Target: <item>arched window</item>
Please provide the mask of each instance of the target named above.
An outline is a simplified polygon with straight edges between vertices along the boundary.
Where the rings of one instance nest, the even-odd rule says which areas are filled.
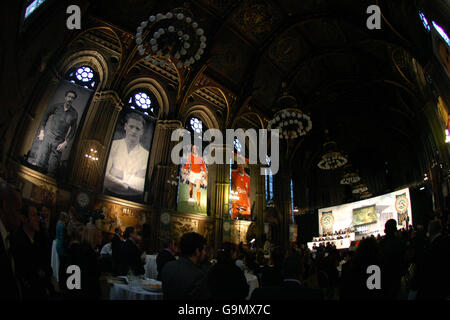
[[[137,89],[132,92],[128,97],[126,105],[128,109],[129,108],[140,112],[147,116],[157,117],[159,112],[159,106],[157,100],[155,96],[152,92],[147,89]]]
[[[273,185],[273,177],[272,170],[269,168],[265,168],[265,182],[266,200],[266,204],[270,203],[268,202],[272,200],[273,200],[274,196]],[[266,162],[269,167],[270,165],[270,157],[268,156],[266,156]]]
[[[419,12],[419,16],[423,24],[425,29],[428,31],[430,31],[430,26],[427,19],[424,14],[420,11]]]
[[[293,188],[294,190],[293,181],[291,178],[290,183],[290,188],[291,204],[292,219],[294,222],[294,193]]]
[[[70,82],[81,86],[87,89],[94,89],[97,84],[98,84],[99,80],[98,81],[98,76],[93,70],[91,67],[84,65],[73,69],[68,73],[67,78]]]
[[[240,153],[242,149],[242,145],[241,144],[237,138],[235,138],[234,141],[234,148],[236,153]]]
[[[24,18],[26,19],[39,7],[47,0],[29,0],[25,10]]]
[[[450,39],[444,29],[434,21],[432,21],[433,26],[443,39],[444,39],[448,46],[450,46]]]

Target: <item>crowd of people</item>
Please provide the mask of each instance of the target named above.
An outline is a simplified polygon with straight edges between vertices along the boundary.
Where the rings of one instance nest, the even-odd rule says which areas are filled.
[[[311,252],[305,245],[298,246],[294,245],[287,249],[272,247],[268,256],[263,250],[227,242],[223,243],[217,253],[208,246],[203,236],[193,232],[184,234],[179,240],[169,239],[163,241],[163,248],[158,254],[156,259],[158,278],[162,283],[164,300],[235,300],[239,301],[280,300],[415,299],[450,299],[450,242],[447,229],[437,220],[430,221],[427,233],[421,228],[411,228],[399,231],[395,220],[389,220],[385,226],[385,237],[369,237],[361,240],[358,245],[347,250],[337,250],[331,242]],[[103,274],[144,276],[145,252],[142,246],[142,240],[135,228],[129,227],[122,233],[119,227],[106,243],[98,243],[93,235],[92,220],[87,223],[79,221],[75,212],[60,213],[54,232],[60,265],[57,280],[51,266],[51,245],[53,241],[48,221],[48,208],[34,204],[21,198],[18,192],[2,185],[0,195],[0,230],[1,234],[0,251],[2,286],[0,299],[95,299],[106,298],[101,296],[100,279]],[[81,270],[81,290],[69,290],[66,286],[67,279],[66,266],[77,265]],[[381,271],[381,289],[372,290],[367,286],[368,266],[378,266]],[[250,293],[247,274],[257,276],[259,286]]]

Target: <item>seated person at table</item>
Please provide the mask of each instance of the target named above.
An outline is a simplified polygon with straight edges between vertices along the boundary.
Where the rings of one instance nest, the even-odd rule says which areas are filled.
[[[297,255],[286,257],[283,266],[283,275],[284,279],[281,285],[269,287],[257,288],[252,292],[251,300],[305,300],[321,300],[323,299],[321,291],[307,288],[302,284],[303,266],[303,262],[301,257]]]
[[[120,275],[127,275],[131,271],[135,275],[141,275],[145,274],[144,266],[144,262],[141,257],[141,253],[137,245],[138,240],[139,238],[134,227],[127,227],[124,233],[124,237],[126,240],[122,243],[121,243],[119,260],[120,268]]]
[[[249,293],[249,286],[243,271],[234,263],[237,258],[238,252],[237,246],[233,243],[225,242],[219,251],[217,258],[217,262],[210,270],[208,274],[208,281],[207,279],[209,293],[212,300],[244,300]]]
[[[166,239],[163,241],[163,245],[164,249],[159,252],[157,257],[156,260],[158,275],[157,276],[157,280],[161,281],[161,274],[162,270],[166,263],[176,260],[175,256],[177,253],[176,241],[173,239]]]
[[[178,260],[172,261],[167,263],[162,271],[161,277],[163,294],[165,300],[198,300],[207,298],[206,279],[206,274],[200,266],[206,258],[206,239],[198,233],[192,232],[183,235],[180,240],[180,250],[181,256]]]

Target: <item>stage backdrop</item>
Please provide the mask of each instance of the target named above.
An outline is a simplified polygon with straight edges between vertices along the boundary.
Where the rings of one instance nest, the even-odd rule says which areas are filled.
[[[81,127],[81,120],[92,93],[93,91],[80,86],[65,80],[61,80],[43,115],[40,120],[41,122],[38,128],[28,155],[27,161],[30,165],[35,166],[45,171],[49,170],[49,163],[56,160],[56,164],[53,171],[50,167],[50,174],[55,175],[63,165],[69,159],[72,145]],[[76,95],[72,102],[72,108],[74,111],[68,111],[64,117],[61,116],[61,110],[55,108],[65,103],[66,95],[67,91],[73,91]],[[67,137],[67,147],[61,152],[56,150],[57,144]],[[40,141],[39,137],[41,129],[44,129],[44,139]],[[76,122],[72,120],[76,117]],[[65,121],[64,125],[61,124]]]
[[[144,194],[150,148],[153,136],[154,126],[154,119],[132,110],[128,109],[123,109],[119,116],[109,153],[105,174],[103,189],[105,194],[141,203],[144,199]]]
[[[387,220],[394,219],[398,222],[398,228],[404,228],[407,224],[412,225],[412,214],[410,196],[408,188],[380,196],[355,202],[327,208],[319,209],[319,234],[321,235],[326,232],[333,232],[348,228],[355,228],[356,240],[368,235],[384,235],[384,226]]]
[[[234,162],[231,166],[231,181],[230,204],[230,212],[232,220],[237,218],[247,220],[251,220],[251,216],[250,183],[251,179],[250,174],[250,170],[247,164],[249,159],[245,159],[245,164],[237,164],[237,153],[234,156]]]
[[[184,164],[180,165],[180,177],[177,204],[178,202],[177,211],[181,213],[189,213],[207,215],[207,190],[208,174],[207,167],[200,155],[201,154],[193,155],[191,146],[191,152],[184,153],[186,156],[183,162]]]

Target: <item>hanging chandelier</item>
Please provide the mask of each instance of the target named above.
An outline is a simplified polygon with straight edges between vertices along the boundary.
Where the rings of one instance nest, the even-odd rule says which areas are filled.
[[[337,150],[337,144],[333,141],[327,141],[323,146],[326,151],[319,162],[318,167],[323,170],[333,170],[342,167],[348,163],[348,158],[343,154]]]
[[[365,199],[369,198],[373,196],[372,193],[371,193],[367,191],[366,191],[362,193],[361,193],[360,197],[361,199]]]
[[[368,187],[364,184],[360,184],[356,186],[355,186],[352,191],[353,194],[362,194],[368,191]]]
[[[199,27],[198,23],[193,20],[192,15],[186,8],[176,8],[166,14],[160,13],[150,16],[148,20],[142,21],[140,25],[137,29],[136,38],[136,42],[138,45],[138,51],[141,56],[145,56],[145,60],[150,62],[155,65],[158,64],[163,67],[171,61],[176,62],[177,68],[187,67],[200,60],[206,47],[206,39],[203,29]]]
[[[356,183],[360,181],[361,179],[358,174],[354,172],[349,172],[351,173],[346,173],[342,178],[340,182],[340,184],[347,185],[351,185]]]
[[[286,83],[282,82],[282,87],[284,91],[283,95],[276,101],[276,109],[282,109],[275,113],[273,118],[268,123],[267,130],[278,129],[280,133],[280,138],[288,140],[289,139],[295,139],[308,133],[312,128],[312,122],[310,116],[304,113],[298,106],[297,100],[286,92]]]

